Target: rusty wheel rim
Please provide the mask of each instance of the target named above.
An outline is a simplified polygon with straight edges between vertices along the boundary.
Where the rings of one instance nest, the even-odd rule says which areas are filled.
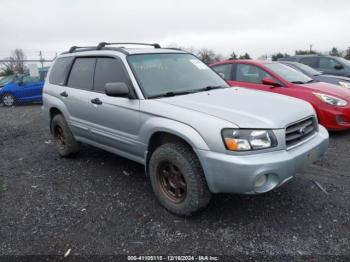
[[[64,148],[66,144],[65,139],[64,133],[61,127],[60,126],[56,126],[54,130],[54,133],[55,139],[57,143],[60,148]]]
[[[160,164],[157,173],[157,179],[158,185],[164,195],[172,202],[177,204],[182,202],[185,200],[187,192],[187,186],[186,181],[182,173],[178,167],[170,162],[167,161]]]

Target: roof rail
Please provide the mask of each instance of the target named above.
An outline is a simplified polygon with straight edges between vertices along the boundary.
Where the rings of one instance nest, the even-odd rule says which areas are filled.
[[[96,49],[96,47],[94,46],[72,46],[69,50],[68,52],[71,53],[77,50],[78,49]]]
[[[99,50],[100,50],[104,47],[110,45],[136,45],[153,46],[155,48],[161,48],[161,46],[160,45],[156,43],[152,44],[146,43],[130,43],[126,42],[114,43],[101,42],[97,45],[96,49]]]

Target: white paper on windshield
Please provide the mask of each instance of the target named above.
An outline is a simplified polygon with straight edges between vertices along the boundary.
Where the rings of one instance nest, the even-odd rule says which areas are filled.
[[[208,69],[208,68],[204,63],[199,60],[192,59],[190,60],[192,64],[193,63],[198,69],[203,70]]]

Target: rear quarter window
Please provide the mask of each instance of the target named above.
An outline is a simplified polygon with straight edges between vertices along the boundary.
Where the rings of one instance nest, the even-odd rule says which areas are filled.
[[[317,68],[318,66],[319,58],[315,57],[304,57],[306,58],[301,58],[299,62],[314,68]]]
[[[70,66],[74,58],[72,57],[61,57],[63,58],[58,58],[55,62],[52,69],[50,73],[49,79],[49,83],[51,84],[60,85],[64,85],[69,71]]]

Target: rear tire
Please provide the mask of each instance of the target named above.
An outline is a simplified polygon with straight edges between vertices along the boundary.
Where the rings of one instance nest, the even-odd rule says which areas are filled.
[[[153,190],[160,203],[168,210],[176,215],[185,216],[190,216],[206,207],[210,201],[211,195],[207,185],[203,170],[197,157],[189,146],[182,143],[173,143],[163,144],[154,151],[150,159],[149,166],[149,174]]]
[[[13,95],[9,93],[5,93],[2,97],[2,99],[1,100],[3,105],[9,107],[14,105],[16,101],[16,99]]]
[[[58,153],[63,157],[70,157],[74,156],[78,153],[80,148],[80,144],[76,141],[66,121],[63,116],[64,115],[58,114],[53,117],[51,124],[51,130],[55,143]]]

